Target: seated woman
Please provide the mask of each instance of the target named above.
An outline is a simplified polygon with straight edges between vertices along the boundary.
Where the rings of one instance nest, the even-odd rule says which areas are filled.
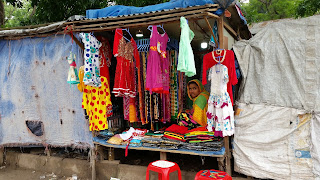
[[[189,81],[188,84],[187,90],[189,98],[193,101],[193,110],[192,108],[193,116],[193,120],[194,120],[202,126],[206,126],[207,124],[207,118],[206,114],[208,106],[207,103],[208,99],[210,94],[204,88],[204,87],[200,81],[196,79]]]

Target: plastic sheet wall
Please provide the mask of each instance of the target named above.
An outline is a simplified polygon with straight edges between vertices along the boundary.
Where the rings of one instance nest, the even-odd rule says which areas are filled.
[[[299,19],[288,19],[258,23],[254,25],[250,30],[254,36],[249,40],[242,40],[234,44],[234,50],[238,60],[243,77],[238,101],[239,107],[236,118],[236,132],[234,137],[235,145],[234,154],[236,170],[248,175],[261,178],[284,179],[320,179],[320,137],[319,133],[320,93],[320,15]]]
[[[313,168],[313,162],[310,153],[311,144],[310,127],[312,115],[311,114],[307,114],[303,111],[292,108],[269,106],[261,104],[253,104],[247,105],[239,102],[236,112],[236,129],[234,137],[234,154],[235,170],[244,174],[258,178],[285,179],[300,180],[310,179],[314,179]]]
[[[78,66],[82,64],[81,52],[76,44],[67,36],[60,35],[41,38],[29,38],[18,40],[0,40],[0,81],[1,85],[0,94],[0,146],[21,146],[25,145],[64,146],[84,148],[93,147],[92,135],[89,131],[88,124],[85,119],[83,111],[81,107],[82,95],[78,90],[76,86],[67,84],[67,77],[69,66],[66,58],[71,50],[78,56],[76,62]],[[35,123],[41,122],[43,134],[34,134],[27,125],[27,121]]]

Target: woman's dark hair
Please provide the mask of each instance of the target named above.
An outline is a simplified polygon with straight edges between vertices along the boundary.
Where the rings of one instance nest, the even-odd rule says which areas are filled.
[[[198,84],[196,82],[192,81],[190,81],[189,83],[188,81],[188,86],[191,84],[195,84],[196,85],[200,88]]]

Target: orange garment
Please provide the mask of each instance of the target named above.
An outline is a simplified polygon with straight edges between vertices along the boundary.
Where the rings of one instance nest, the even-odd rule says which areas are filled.
[[[84,75],[84,66],[81,66],[79,69],[79,80],[80,82],[77,86],[78,90],[81,92],[83,92],[84,88],[84,86],[85,86],[83,81]]]

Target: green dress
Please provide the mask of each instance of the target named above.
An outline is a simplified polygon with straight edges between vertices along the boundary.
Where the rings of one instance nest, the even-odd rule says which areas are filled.
[[[193,51],[190,43],[194,37],[194,33],[193,32],[189,27],[187,20],[183,17],[181,17],[180,20],[181,33],[179,45],[179,50],[178,63],[177,70],[181,72],[185,72],[185,75],[189,77],[196,75],[196,71],[194,59]]]

